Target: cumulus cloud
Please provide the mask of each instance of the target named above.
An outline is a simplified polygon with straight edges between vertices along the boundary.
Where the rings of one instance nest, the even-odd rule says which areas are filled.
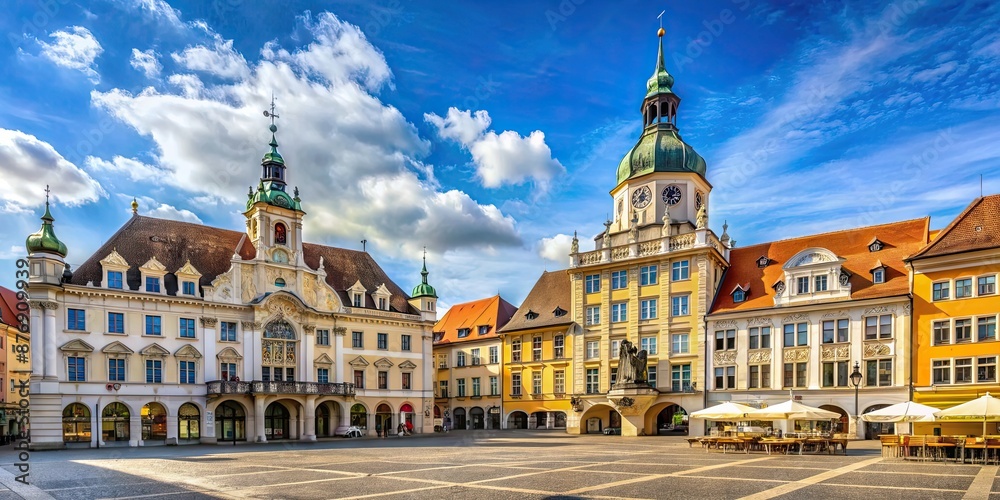
[[[19,131],[0,128],[0,163],[3,167],[5,184],[18,188],[5,190],[5,199],[0,207],[0,212],[19,212],[41,205],[44,201],[44,190],[47,184],[52,186],[52,197],[57,202],[74,205],[95,201],[106,194],[98,182],[81,169],[63,157],[49,144],[29,134]]]
[[[558,234],[552,237],[542,238],[537,245],[537,252],[540,257],[564,266],[568,264],[573,236],[565,234]]]
[[[173,8],[165,0],[120,0],[121,4],[130,9],[139,11],[144,17],[157,22],[161,22],[171,27],[180,28],[184,27],[184,23],[180,19],[180,12]]]
[[[122,206],[124,206],[134,198],[138,204],[138,214],[157,218],[202,224],[202,220],[192,211],[185,209],[180,209],[172,205],[160,202],[148,196],[131,196],[119,193],[118,198],[123,201]]]
[[[80,26],[72,26],[63,30],[54,32],[49,35],[55,42],[49,43],[39,40],[38,42],[42,48],[41,55],[59,66],[81,71],[94,83],[98,83],[100,78],[94,65],[95,59],[103,52],[103,48],[90,31]]]
[[[225,40],[217,34],[213,34],[213,42],[209,45],[201,45],[191,46],[179,53],[171,54],[172,59],[184,68],[213,75],[227,79],[244,79],[249,75],[250,69],[247,62],[243,56],[234,50],[233,40]]]
[[[429,153],[429,145],[397,109],[382,102],[375,93],[390,86],[392,74],[385,60],[358,28],[328,13],[299,18],[310,41],[303,47],[288,50],[271,41],[262,48],[260,61],[250,64],[227,43],[206,45],[205,49],[228,51],[237,64],[224,71],[207,69],[202,63],[213,55],[187,50],[177,55],[183,73],[164,75],[165,81],[135,93],[120,89],[91,93],[93,103],[153,142],[149,163],[116,156],[110,160],[88,159],[96,170],[126,173],[132,178],[180,187],[194,198],[211,194],[231,204],[244,204],[248,185],[257,185],[260,157],[267,149],[270,133],[260,111],[269,108],[272,90],[277,98],[277,142],[288,166],[286,177],[291,186],[299,184],[307,220],[306,237],[314,241],[367,239],[389,255],[416,255],[421,247],[440,253],[461,248],[489,249],[521,245],[515,220],[493,205],[481,205],[464,192],[440,189],[433,176],[433,166],[421,162]]]
[[[132,67],[142,72],[148,78],[152,79],[158,77],[162,69],[162,65],[159,61],[159,55],[152,49],[143,51],[133,48],[130,62]]]
[[[479,177],[485,187],[496,188],[505,185],[514,185],[533,180],[544,192],[553,178],[566,172],[564,166],[552,156],[551,150],[545,142],[544,132],[537,130],[524,137],[513,131],[505,131],[499,134],[488,130],[491,120],[487,112],[482,109],[473,113],[469,110],[464,111],[451,107],[444,118],[431,112],[424,115],[425,121],[436,127],[441,138],[456,141],[471,153]]]

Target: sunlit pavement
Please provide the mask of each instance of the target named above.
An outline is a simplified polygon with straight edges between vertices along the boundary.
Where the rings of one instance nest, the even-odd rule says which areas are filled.
[[[31,453],[29,488],[14,483],[16,453],[8,446],[1,451],[0,500],[23,498],[89,499],[98,498],[429,498],[469,497],[479,499],[506,498],[863,498],[867,499],[978,498],[1000,500],[999,467],[948,463],[915,463],[881,459],[879,442],[852,442],[847,455],[777,455],[710,452],[689,446],[681,437],[568,436],[560,432],[526,431],[479,431],[399,438],[338,440],[315,443],[272,443],[261,445],[83,449]]]

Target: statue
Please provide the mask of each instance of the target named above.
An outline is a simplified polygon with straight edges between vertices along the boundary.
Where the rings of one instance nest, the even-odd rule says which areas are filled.
[[[606,228],[603,237],[603,244],[602,249],[609,249],[611,246],[611,237],[610,233],[611,221],[607,219],[604,224]]]
[[[574,231],[574,234],[571,245],[571,254],[577,254],[579,251],[579,242],[576,231]]]
[[[631,221],[631,225],[629,231],[629,243],[635,243],[638,238],[638,216],[637,212],[633,212],[633,215]]]
[[[623,340],[620,345],[619,352],[619,362],[617,376],[616,387],[628,386],[647,382],[647,359],[648,355],[646,350],[640,350],[631,342],[627,340]]]
[[[702,204],[697,213],[696,218],[696,229],[705,229],[707,226],[707,209],[705,204]]]
[[[671,232],[671,222],[669,214],[669,208],[667,207],[662,218],[663,224],[661,231],[661,237],[669,237]]]

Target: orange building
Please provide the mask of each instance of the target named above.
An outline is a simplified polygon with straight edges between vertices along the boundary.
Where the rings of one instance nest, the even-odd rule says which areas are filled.
[[[953,406],[976,398],[988,392],[1000,393],[997,375],[997,362],[1000,355],[1000,345],[997,341],[997,324],[1000,319],[1000,298],[996,289],[1000,271],[1000,194],[977,198],[924,248],[907,259],[911,271],[915,339],[912,353],[914,372],[914,401],[941,408]],[[983,425],[979,423],[940,423],[916,424],[913,432],[931,434],[936,428],[945,434],[964,434],[979,435]],[[992,422],[987,432],[995,434],[1000,431]]]
[[[498,335],[498,330],[506,325],[518,308],[497,295],[492,297],[455,305],[434,326],[433,346],[435,373],[435,393],[434,422],[436,431],[445,425],[450,429],[500,429],[502,410],[502,342]]]
[[[0,441],[6,442],[7,436],[13,436],[20,432],[13,414],[22,398],[16,381],[22,378],[26,381],[30,375],[30,350],[25,357],[11,354],[11,346],[16,345],[20,334],[22,344],[30,334],[20,332],[17,319],[17,306],[18,300],[15,292],[0,286]]]

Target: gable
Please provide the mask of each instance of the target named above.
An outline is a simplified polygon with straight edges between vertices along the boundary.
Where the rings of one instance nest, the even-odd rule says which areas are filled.
[[[110,343],[102,349],[102,352],[106,354],[132,354],[135,352],[129,348],[119,341],[115,341]]]
[[[391,367],[395,364],[390,360],[384,357],[383,357],[374,363],[377,368],[379,368],[386,369]]]
[[[189,258],[183,266],[174,273],[180,275],[196,277],[200,277],[201,273],[192,265]]]
[[[399,368],[405,370],[411,370],[416,368],[416,364],[409,360],[406,360],[399,364]]]
[[[153,256],[144,264],[140,266],[140,270],[146,271],[161,272],[166,272],[167,268]]]
[[[165,357],[171,354],[167,350],[158,344],[154,343],[144,348],[140,352],[143,356],[158,357]]]
[[[313,364],[331,365],[335,362],[325,353],[323,353],[315,359]]]
[[[369,363],[363,356],[359,356],[349,362],[350,365],[358,367],[366,367],[370,364]]]
[[[76,352],[93,352],[94,350],[93,346],[79,339],[76,339],[63,344],[60,348],[61,351],[67,352],[71,351]]]
[[[127,268],[131,265],[118,253],[116,248],[103,259],[99,263],[104,267]]]
[[[175,350],[174,356],[179,357],[186,357],[200,359],[202,355],[194,346],[190,344],[186,344],[180,348],[176,351]]]
[[[243,358],[241,354],[232,347],[227,347],[220,351],[216,356],[219,360],[228,361],[237,361]]]

